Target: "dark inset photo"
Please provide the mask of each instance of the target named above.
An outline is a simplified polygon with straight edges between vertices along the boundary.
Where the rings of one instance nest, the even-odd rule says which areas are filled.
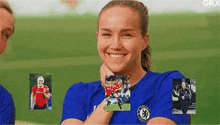
[[[129,88],[130,88],[129,76],[110,75],[109,75],[107,75],[105,81],[105,110],[108,111],[129,111],[130,109],[130,92]]]
[[[30,89],[29,98],[30,96],[29,105],[29,110],[39,110],[37,109],[46,110],[52,110],[52,90],[51,77],[51,73],[50,75],[49,73],[45,75],[41,74],[29,74]]]
[[[196,114],[196,80],[192,78],[186,78],[184,79],[173,79],[172,84],[173,87],[172,98],[173,105],[172,110],[172,114]]]

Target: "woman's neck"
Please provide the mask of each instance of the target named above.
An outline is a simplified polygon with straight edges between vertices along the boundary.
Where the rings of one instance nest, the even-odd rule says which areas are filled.
[[[146,72],[147,71],[144,71],[142,67],[139,65],[138,67],[134,67],[133,70],[125,71],[121,73],[115,73],[115,75],[129,75],[130,76],[129,80],[130,84],[130,86],[132,86],[136,84],[138,82],[145,76]]]

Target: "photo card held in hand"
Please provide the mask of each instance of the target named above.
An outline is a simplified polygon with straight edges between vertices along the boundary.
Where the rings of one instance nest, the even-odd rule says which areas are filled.
[[[130,109],[130,92],[129,87],[130,89],[130,84],[129,80],[130,76],[124,75],[123,76],[117,75],[106,75],[105,78],[105,110],[108,111],[129,111]]]

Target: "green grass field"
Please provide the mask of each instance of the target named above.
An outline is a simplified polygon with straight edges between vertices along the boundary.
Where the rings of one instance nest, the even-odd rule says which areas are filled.
[[[87,82],[100,79],[99,71],[102,61],[98,58],[96,39],[95,34],[97,30],[97,16],[89,15],[84,16],[62,17],[32,17],[15,18],[15,34],[11,37],[7,55],[1,68],[0,81],[11,93],[15,102],[16,110],[16,120],[23,121],[30,121],[34,123],[47,124],[59,124],[61,119],[63,100],[67,90],[72,84],[80,81]],[[150,39],[149,43],[152,49],[152,71],[158,72],[162,72],[170,70],[178,70],[184,74],[188,78],[195,78],[197,87],[196,108],[196,114],[192,116],[192,124],[218,124],[220,119],[219,112],[219,62],[220,53],[219,44],[220,35],[219,28],[220,16],[216,13],[197,14],[191,13],[185,14],[168,14],[150,15],[149,31]],[[52,90],[53,88],[52,110],[36,111],[32,110],[28,110],[29,106],[29,73],[40,73],[44,74],[48,73],[52,73]]]
[[[119,104],[112,104],[108,106],[106,104],[105,106],[105,110],[108,111],[120,111],[120,109],[118,105]],[[130,104],[124,104],[121,106],[124,111],[129,111],[130,109]]]

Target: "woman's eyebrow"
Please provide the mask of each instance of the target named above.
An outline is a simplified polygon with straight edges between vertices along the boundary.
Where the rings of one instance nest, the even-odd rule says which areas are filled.
[[[4,30],[9,31],[13,33],[14,31],[14,27],[12,28],[7,27],[5,28],[4,29]]]
[[[120,32],[133,31],[135,30],[133,29],[124,29],[120,30]],[[107,28],[103,28],[100,30],[109,31],[110,33],[111,30]]]
[[[109,31],[110,33],[111,30],[107,28],[103,28],[100,30]]]
[[[132,31],[134,31],[134,29],[122,29],[121,32]]]

